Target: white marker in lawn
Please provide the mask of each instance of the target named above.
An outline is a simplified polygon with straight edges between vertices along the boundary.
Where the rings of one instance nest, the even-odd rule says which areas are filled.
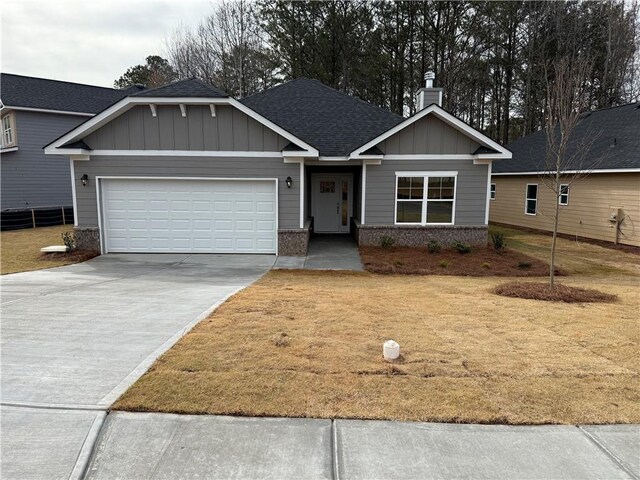
[[[400,354],[400,347],[398,343],[393,340],[387,340],[383,345],[383,355],[385,360],[390,361],[394,360],[398,358]]]

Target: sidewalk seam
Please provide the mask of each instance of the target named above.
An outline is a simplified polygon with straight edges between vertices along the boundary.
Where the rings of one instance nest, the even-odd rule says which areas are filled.
[[[106,420],[107,414],[108,413],[103,411],[98,414],[94,420],[87,434],[77,457],[71,473],[69,476],[69,480],[82,480],[86,475],[89,465],[91,459],[99,437]]]
[[[331,440],[332,470],[332,478],[335,480],[340,480],[340,477],[338,461],[338,444],[337,433],[336,420],[331,418]]]
[[[613,462],[633,479],[636,480],[640,480],[640,478],[632,471],[614,454],[592,434],[587,431],[579,425],[576,425],[579,430],[593,443],[607,455]]]

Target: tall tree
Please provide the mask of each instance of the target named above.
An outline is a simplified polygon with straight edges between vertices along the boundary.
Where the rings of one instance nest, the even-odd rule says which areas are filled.
[[[114,87],[122,89],[135,85],[140,84],[150,88],[160,86],[175,80],[176,76],[175,72],[167,60],[157,55],[147,56],[144,64],[131,67],[118,79],[114,83]]]

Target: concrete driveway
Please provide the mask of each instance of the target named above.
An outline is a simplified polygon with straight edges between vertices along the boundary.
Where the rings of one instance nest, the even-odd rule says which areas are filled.
[[[2,478],[67,478],[78,475],[104,417],[104,410],[144,373],[158,356],[168,349],[189,329],[229,296],[253,282],[270,269],[275,260],[275,256],[207,255],[121,255],[109,254],[78,265],[2,276],[1,334]]]

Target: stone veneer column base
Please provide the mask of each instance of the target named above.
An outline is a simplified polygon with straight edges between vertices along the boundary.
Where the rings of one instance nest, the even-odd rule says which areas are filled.
[[[98,227],[74,227],[74,231],[76,247],[79,250],[86,250],[100,253],[100,236]]]
[[[394,245],[401,246],[425,246],[429,241],[433,240],[445,245],[458,241],[475,245],[486,245],[488,240],[488,226],[484,225],[478,226],[410,226],[388,225],[361,225],[356,221],[356,242],[362,246],[380,246],[384,236],[394,239]]]
[[[310,224],[308,221],[304,229],[286,229],[278,231],[278,256],[306,256],[310,235]]]

